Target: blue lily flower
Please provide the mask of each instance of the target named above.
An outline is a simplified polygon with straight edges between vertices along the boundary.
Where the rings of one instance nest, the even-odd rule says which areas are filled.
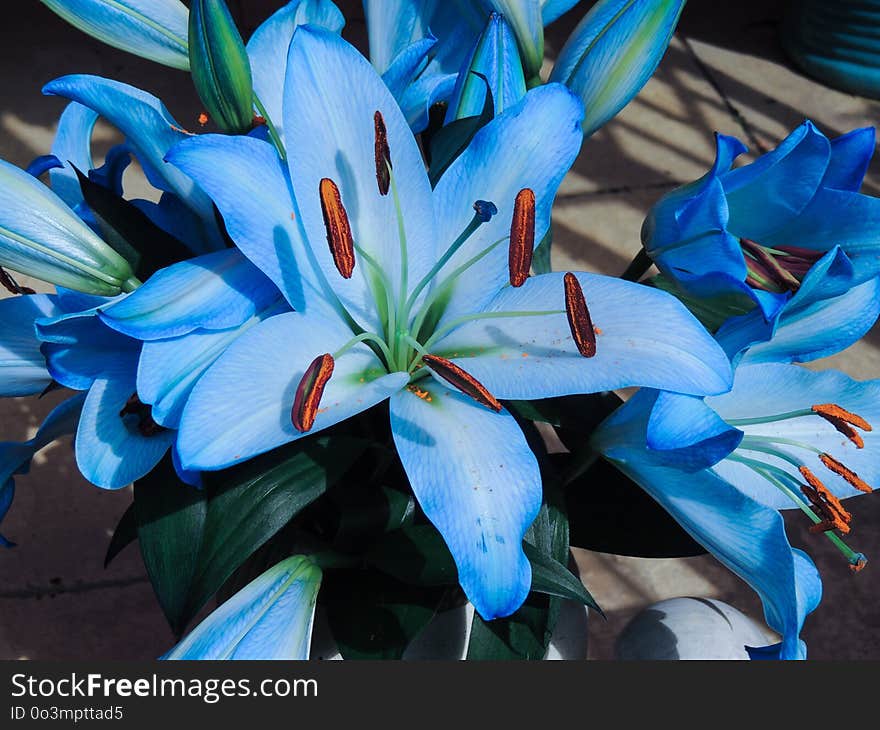
[[[654,73],[668,46],[685,4],[684,0],[600,0],[589,11],[574,30],[561,50],[551,73],[550,81],[564,83],[581,97],[586,110],[583,126],[585,135],[589,136],[617,114],[638,92]]]
[[[874,147],[874,129],[859,129],[829,141],[809,120],[792,132],[777,148],[748,165],[731,170],[732,161],[746,149],[737,139],[716,134],[717,154],[714,166],[704,177],[664,196],[652,209],[643,226],[642,237],[645,250],[661,271],[691,295],[708,298],[729,295],[756,304],[768,322],[807,282],[805,278],[815,268],[824,273],[810,284],[810,301],[802,295],[799,305],[834,296],[875,277],[880,270],[877,252],[880,245],[880,199],[858,192]]]
[[[656,499],[701,544],[754,588],[763,601],[767,623],[782,636],[782,642],[761,654],[786,659],[805,657],[805,648],[798,638],[805,616],[816,607],[821,596],[821,584],[814,566],[805,554],[789,547],[779,509],[801,508],[815,524],[810,531],[823,532],[838,547],[855,571],[865,566],[865,557],[849,548],[838,535],[850,533],[850,516],[840,500],[868,492],[880,474],[880,445],[870,426],[880,415],[880,380],[857,382],[837,371],[815,372],[787,363],[741,364],[736,368],[733,388],[727,394],[701,399],[676,394],[641,391],[602,424],[593,437],[594,446]]]
[[[307,556],[295,555],[277,564],[258,577],[221,605],[188,634],[178,645],[160,658],[166,660],[308,660],[316,600],[322,577],[322,570]]]
[[[443,534],[458,565],[460,584],[483,617],[507,616],[519,607],[529,590],[532,575],[520,544],[542,501],[537,462],[516,422],[497,399],[537,398],[641,384],[700,394],[724,392],[729,386],[729,364],[722,351],[677,301],[661,292],[591,273],[527,277],[533,242],[547,231],[552,197],[582,143],[580,102],[559,84],[537,88],[482,129],[432,190],[415,140],[393,96],[369,64],[339,36],[305,25],[296,31],[289,53],[284,105],[285,142],[292,161],[287,167],[268,143],[253,138],[205,135],[179,143],[168,158],[211,195],[239,249],[273,281],[295,311],[267,317],[235,340],[197,382],[183,409],[177,446],[185,468],[220,469],[326,428],[390,398],[391,426],[398,452],[423,509]],[[666,322],[662,334],[636,316],[643,307]]]

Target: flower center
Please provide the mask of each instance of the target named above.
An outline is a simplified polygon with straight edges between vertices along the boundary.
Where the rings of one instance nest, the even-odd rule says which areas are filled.
[[[837,458],[810,444],[773,435],[762,434],[760,426],[796,418],[819,417],[831,424],[836,430],[846,436],[856,449],[864,448],[864,439],[855,429],[870,432],[873,428],[864,418],[835,404],[818,404],[805,409],[761,417],[726,420],[728,424],[742,430],[745,434],[738,448],[726,458],[744,465],[781,491],[812,520],[811,532],[824,533],[849,561],[852,571],[861,570],[867,562],[865,556],[850,549],[835,532],[845,535],[851,531],[852,518],[839,499],[813,471],[801,454],[808,452],[811,465],[817,459],[827,470],[862,492],[869,493],[874,489],[854,471]],[[779,464],[788,464],[796,470],[796,475]]]
[[[535,238],[536,196],[530,188],[522,188],[515,197],[509,235],[499,238],[445,274],[447,267],[481,226],[491,221],[498,211],[494,202],[483,200],[474,201],[472,219],[421,280],[410,289],[408,283],[408,252],[406,230],[392,162],[386,127],[381,112],[375,111],[374,118],[375,177],[380,197],[389,196],[396,216],[400,249],[400,280],[395,291],[386,266],[355,240],[339,186],[329,178],[321,179],[318,190],[328,246],[339,274],[346,279],[352,277],[358,258],[364,261],[366,280],[371,289],[382,328],[376,332],[364,331],[353,324],[354,336],[334,353],[326,353],[315,358],[300,379],[291,415],[292,424],[303,433],[310,430],[314,423],[324,389],[332,375],[335,361],[360,342],[369,346],[383,363],[387,372],[408,372],[413,383],[431,372],[489,409],[500,411],[502,405],[480,382],[459,365],[430,352],[431,348],[450,332],[465,323],[483,319],[567,315],[572,337],[581,356],[592,357],[596,354],[596,335],[580,283],[571,272],[564,276],[565,309],[530,311],[480,311],[440,323],[454,286],[461,276],[503,243],[508,240],[509,285],[521,287],[529,278]],[[356,320],[338,303],[351,322]]]
[[[768,247],[746,238],[741,238],[740,243],[747,267],[747,283],[754,288],[776,293],[793,292],[798,290],[803,279],[813,264],[823,256],[825,252],[790,246]]]

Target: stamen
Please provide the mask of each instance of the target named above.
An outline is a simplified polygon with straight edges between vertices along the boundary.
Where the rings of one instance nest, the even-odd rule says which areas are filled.
[[[868,432],[872,431],[872,425],[861,417],[847,410],[836,404],[831,403],[827,404],[812,405],[812,410],[819,415],[834,423],[831,419],[833,418],[847,423]]]
[[[471,375],[454,363],[442,357],[436,355],[426,354],[421,359],[439,376],[478,402],[497,412],[502,409],[501,403],[480,383]]]
[[[20,286],[11,274],[1,267],[0,268],[0,284],[12,294],[21,294],[28,295],[37,293],[32,288]]]
[[[762,265],[776,283],[783,287],[796,292],[800,286],[800,281],[794,276],[780,265],[774,257],[763,247],[747,239],[742,239],[742,244]]]
[[[387,139],[387,133],[383,117],[380,111],[377,110],[374,114],[374,120],[375,140],[374,144],[375,156],[375,163],[377,182],[380,195],[384,196],[388,194],[390,187],[390,171],[392,167],[390,154],[390,150]]]
[[[535,194],[530,188],[523,188],[516,196],[510,231],[509,262],[510,284],[514,287],[520,287],[529,276],[534,247],[535,229]]]
[[[291,419],[295,428],[303,433],[309,431],[312,427],[316,418],[321,398],[326,385],[333,373],[335,365],[332,355],[324,354],[315,358],[306,370],[297,388],[291,415]]]
[[[593,325],[580,283],[573,273],[569,272],[564,275],[565,299],[566,311],[572,336],[580,354],[585,357],[593,357],[596,353],[596,337]]]
[[[831,529],[836,529],[846,535],[850,530],[849,524],[852,518],[840,501],[806,466],[801,466],[799,470],[809,486],[801,484],[801,490],[824,519],[820,522],[810,527],[810,531],[814,533],[827,531]]]
[[[351,277],[355,265],[354,244],[349,220],[341,200],[341,196],[338,188],[334,182],[328,178],[324,178],[320,181],[319,188],[322,212],[328,243],[337,269],[342,276],[347,279]]]
[[[726,459],[743,464],[765,479],[785,494],[815,524],[819,524],[823,522],[822,518],[817,515],[795,490],[801,490],[804,485],[788,472],[778,467],[741,456],[735,452]],[[864,555],[853,550],[835,533],[831,529],[827,529],[822,532],[828,540],[840,551],[850,564],[851,568],[865,559]]]
[[[819,457],[823,464],[830,470],[840,476],[852,486],[857,489],[865,493],[871,493],[874,489],[858,476],[858,474],[850,469],[830,455],[826,453],[822,453]]]
[[[861,553],[856,553],[850,561],[850,565],[849,566],[852,573],[857,573],[861,571],[867,564],[867,558]]]

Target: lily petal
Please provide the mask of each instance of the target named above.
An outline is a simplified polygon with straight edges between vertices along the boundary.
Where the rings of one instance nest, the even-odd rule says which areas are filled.
[[[664,391],[659,394],[650,415],[646,433],[646,446],[657,452],[656,456],[666,465],[673,466],[686,471],[696,471],[712,466],[731,453],[741,443],[743,432],[727,424],[703,399]]]
[[[406,239],[408,281],[417,282],[434,264],[434,221],[430,185],[417,143],[393,96],[365,58],[339,36],[311,26],[299,27],[291,44],[287,70],[284,114],[288,144],[290,175],[304,226],[318,261],[330,285],[351,314],[365,327],[379,327],[374,295],[370,283],[375,276],[364,259],[359,261],[353,276],[344,280],[336,269],[326,239],[319,189],[320,179],[329,178],[338,186],[356,243],[380,262],[397,295],[402,282],[402,246],[398,234],[398,212]],[[382,196],[377,185],[374,112],[379,111],[384,119],[397,193]],[[399,210],[395,199],[399,193]],[[320,137],[322,144],[313,144]]]
[[[35,324],[37,335],[43,342],[41,350],[46,359],[48,371],[54,380],[67,387],[77,390],[87,390],[97,378],[120,376],[135,370],[140,343],[106,327],[98,318],[96,308],[73,313],[38,319]]]
[[[282,140],[284,140],[283,93],[288,51],[295,29],[302,23],[322,26],[333,32],[340,33],[345,23],[345,19],[341,12],[331,0],[291,0],[265,20],[254,32],[247,44],[247,51],[253,73],[253,85],[254,91]]]
[[[596,333],[596,355],[587,359],[577,351],[565,312],[563,273],[551,273],[530,278],[520,288],[505,287],[487,307],[485,312],[553,311],[562,313],[539,316],[489,318],[466,323],[439,342],[432,350],[458,363],[500,399],[529,399],[593,392],[637,385],[698,395],[728,391],[731,380],[730,363],[719,346],[678,300],[667,293],[610,277],[584,273],[575,274],[584,292]]]
[[[876,139],[876,133],[874,127],[867,127],[853,130],[845,134],[831,140],[831,157],[822,182],[822,187],[832,189],[856,192],[860,189],[875,149]]]
[[[437,259],[473,219],[473,203],[478,200],[491,201],[497,208],[498,214],[478,228],[438,275],[438,281],[462,264],[497,242],[494,249],[456,279],[442,320],[448,321],[462,314],[480,310],[491,300],[507,280],[508,247],[505,240],[509,234],[516,194],[523,188],[530,188],[536,194],[535,243],[540,242],[549,227],[551,206],[562,178],[576,157],[582,142],[580,127],[583,109],[577,98],[559,84],[548,84],[529,91],[519,103],[491,121],[476,134],[466,149],[443,174],[434,191],[434,209],[444,213],[437,216]]]
[[[443,536],[456,562],[460,584],[480,615],[487,620],[510,615],[523,603],[531,587],[531,567],[522,550],[522,538],[540,510],[542,488],[537,462],[514,418],[506,410],[496,414],[461,394],[434,383],[420,383],[395,395],[391,400],[391,424],[397,450],[420,505]]]
[[[100,319],[113,329],[136,339],[153,340],[179,336],[197,329],[222,330],[238,326],[280,295],[275,287],[238,249],[226,249],[172,265],[155,273],[147,282],[127,297],[99,310]]]
[[[78,208],[84,201],[78,179],[71,165],[76,166],[80,171],[87,172],[94,167],[91,151],[91,137],[98,115],[95,111],[75,102],[70,102],[60,116],[56,134],[51,150],[52,154],[62,163],[63,167],[50,170],[49,174],[52,190],[71,208],[80,212]]]
[[[202,135],[178,144],[168,155],[168,160],[194,179],[213,199],[223,217],[227,231],[240,250],[274,282],[297,312],[310,312],[314,308],[328,310],[331,306],[326,304],[325,283],[314,261],[314,255],[302,227],[300,214],[293,198],[287,171],[273,147],[266,142],[248,137],[220,135]]]
[[[151,436],[144,436],[139,432],[133,416],[121,416],[120,412],[136,391],[134,368],[127,374],[109,379],[100,377],[94,381],[86,397],[76,434],[75,447],[77,466],[84,477],[97,486],[107,489],[119,489],[142,477],[154,468],[162,458],[174,440],[175,431],[163,430]]]
[[[41,0],[53,11],[80,30],[114,47],[177,69],[185,70],[189,69],[188,48],[188,9],[180,0],[126,0],[122,2],[110,0]]]
[[[859,279],[849,258],[836,246],[811,268],[797,293],[768,320],[761,311],[755,311],[727,320],[715,335],[730,358],[752,363],[763,362],[806,362],[840,352],[856,342],[869,330],[880,314],[880,280],[874,279],[858,284]]]
[[[333,374],[326,386],[314,427],[304,435],[292,425],[291,412],[297,387],[313,359],[322,354],[336,352],[352,338],[352,332],[335,318],[306,317],[296,311],[269,318],[258,324],[236,340],[199,380],[189,397],[181,418],[178,445],[184,468],[205,470],[223,468],[325,428],[379,403],[407,383],[407,373],[387,373],[374,353],[365,345],[357,345],[336,359]]]
[[[239,325],[226,330],[212,331],[198,330],[179,337],[145,342],[138,363],[137,391],[142,402],[152,405],[152,417],[159,424],[167,428],[178,429],[183,409],[191,391],[202,375],[233,342],[260,321],[289,310],[286,301],[279,297]]]
[[[0,397],[16,397],[41,393],[52,381],[43,355],[40,350],[41,343],[35,335],[34,323],[37,318],[56,316],[59,310],[52,297],[44,294],[35,294],[12,297],[0,300]]]
[[[34,437],[24,442],[8,442],[0,443],[0,484],[4,484],[16,474],[22,474],[28,471],[31,458],[40,450],[62,436],[73,433],[76,429],[85,397],[85,394],[77,394],[60,403],[52,410],[43,422]]]
[[[85,394],[77,394],[61,403],[52,410],[42,424],[33,438],[24,442],[8,442],[0,443],[0,522],[1,524],[14,499],[15,489],[14,475],[28,473],[31,460],[36,453],[49,444],[64,435],[72,433],[76,430],[81,409],[85,398]],[[0,534],[0,547],[11,547],[15,545]]]
[[[321,569],[307,556],[295,555],[277,564],[251,582],[225,602],[205,619],[176,646],[161,658],[168,660],[308,660],[316,600],[322,577]]]
[[[773,150],[759,157],[755,162],[733,170],[722,176],[730,216],[729,229],[741,237],[762,241],[801,213],[819,189],[831,156],[830,142],[811,122],[805,121]],[[754,215],[758,209],[762,215]]]

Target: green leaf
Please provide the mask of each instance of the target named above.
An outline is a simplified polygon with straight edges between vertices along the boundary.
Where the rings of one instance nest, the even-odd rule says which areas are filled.
[[[431,138],[430,145],[430,158],[431,162],[429,176],[432,187],[435,187],[445,171],[467,147],[477,132],[489,122],[494,117],[494,102],[491,89],[485,76],[476,72],[470,71],[482,79],[486,86],[486,96],[481,114],[456,120],[438,130]]]
[[[571,544],[581,548],[612,554],[648,558],[685,557],[705,554],[706,550],[691,538],[665,510],[639,486],[604,459],[600,459],[582,475],[566,487],[565,496],[571,534]]]
[[[604,615],[599,606],[584,586],[580,579],[576,576],[563,564],[542,553],[528,542],[523,542],[523,549],[531,564],[532,570],[532,591],[577,601],[594,609]]]
[[[325,573],[325,579],[319,599],[326,612],[331,632],[344,659],[400,659],[407,646],[430,621],[445,599],[449,589],[419,587],[403,584],[380,572],[367,570],[345,570]]]
[[[205,475],[209,498],[204,526],[204,534],[188,597],[186,614],[191,618],[246,559],[338,480],[366,449],[367,441],[344,436],[304,439],[222,472]]]
[[[153,471],[134,483],[134,505],[138,538],[144,562],[159,603],[174,633],[179,637],[191,617],[187,607],[190,584],[195,571],[207,513],[206,493],[181,482],[175,473],[170,457],[166,457]]]
[[[558,598],[532,594],[516,612],[507,618],[485,621],[475,612],[472,623],[466,659],[479,661],[492,660],[540,660],[545,656],[555,622],[554,612],[558,614]]]
[[[148,216],[130,202],[91,180],[79,170],[74,168],[85,200],[97,220],[105,241],[119,254],[128,261],[140,279],[145,280],[159,269],[193,256],[185,245],[153,223]]]
[[[126,510],[117,524],[107,550],[104,562],[104,568],[106,568],[124,548],[137,539],[137,533],[138,527],[134,504],[131,504]]]
[[[392,487],[357,483],[358,484],[345,484],[333,491],[331,495],[339,513],[339,525],[333,542],[337,549],[349,552],[364,548],[384,534],[411,523],[417,511],[416,501],[412,494]]]
[[[364,561],[368,564],[406,584],[421,586],[440,586],[457,584],[458,578],[457,569],[453,558],[443,538],[433,525],[427,524],[405,526],[390,533],[364,555]]]

